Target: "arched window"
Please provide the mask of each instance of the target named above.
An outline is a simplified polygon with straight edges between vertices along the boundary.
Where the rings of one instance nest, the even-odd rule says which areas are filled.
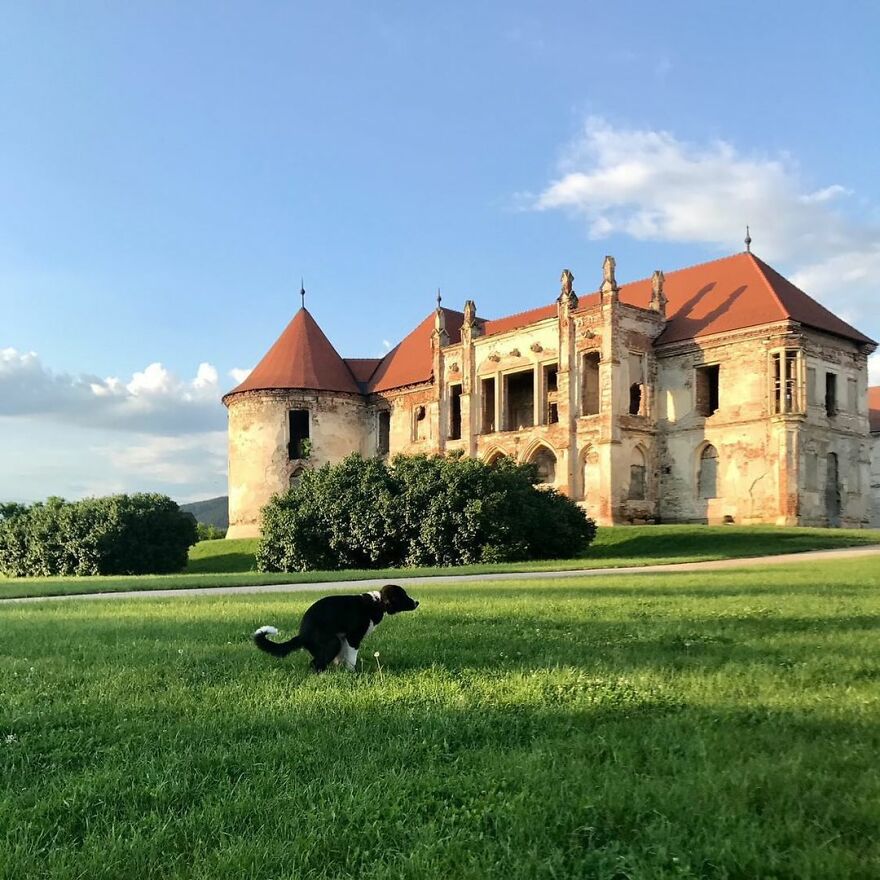
[[[645,456],[641,450],[637,447],[633,450],[630,469],[630,480],[628,500],[644,500],[646,497],[646,473]]]
[[[492,466],[499,464],[508,457],[504,453],[499,450],[495,450],[489,454],[485,460],[487,465]]]
[[[700,457],[698,476],[698,496],[704,499],[717,498],[717,476],[718,454],[714,446],[708,444],[702,450]]]
[[[289,488],[294,489],[298,487],[302,480],[305,469],[302,465],[297,465],[291,472],[289,478]]]
[[[540,446],[530,458],[531,463],[536,464],[538,479],[541,484],[551,484],[555,482],[556,456],[548,447]]]

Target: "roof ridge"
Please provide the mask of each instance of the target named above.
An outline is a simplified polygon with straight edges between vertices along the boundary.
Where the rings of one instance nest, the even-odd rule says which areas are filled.
[[[760,277],[764,284],[770,292],[785,317],[790,319],[791,315],[789,311],[783,303],[778,293],[768,279],[763,267],[767,265],[755,255],[749,251],[745,252],[758,271]],[[805,292],[800,291],[808,296]]]
[[[672,275],[677,273],[696,269],[744,256],[749,252],[742,251],[683,267],[677,269],[673,269],[668,272],[663,270],[665,275]],[[622,289],[627,286],[648,282],[652,281],[652,276],[645,276],[645,277],[632,280],[619,285],[619,288]],[[600,292],[598,289],[592,293]]]

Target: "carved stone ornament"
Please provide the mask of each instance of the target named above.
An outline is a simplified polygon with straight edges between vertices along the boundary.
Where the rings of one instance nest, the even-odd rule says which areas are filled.
[[[574,293],[573,286],[574,277],[569,269],[564,269],[560,277],[561,285],[561,296],[568,298]]]
[[[509,354],[511,357],[518,358],[521,356],[520,350],[517,348],[513,348],[510,352]]]
[[[618,288],[615,276],[616,261],[613,256],[609,255],[605,257],[603,264],[603,280],[601,288],[601,292],[605,293],[612,292],[616,292]]]
[[[583,338],[588,340],[596,338],[596,333],[590,328],[588,327],[583,330],[581,334]]]
[[[531,343],[530,350],[533,352],[538,353],[543,350],[543,346],[538,342]]]
[[[499,362],[501,358],[499,352],[493,351],[489,356],[489,360],[493,362]]]
[[[457,362],[453,362],[449,367],[449,373],[458,373],[460,370],[459,365]]]
[[[476,316],[476,307],[474,301],[469,299],[465,301],[464,310],[464,319],[463,323],[468,327],[474,327]]]

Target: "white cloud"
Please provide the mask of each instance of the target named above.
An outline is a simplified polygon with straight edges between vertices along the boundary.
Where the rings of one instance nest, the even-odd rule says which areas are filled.
[[[868,357],[868,382],[870,386],[875,386],[880,385],[880,351]]]
[[[530,204],[536,210],[565,210],[584,221],[590,238],[598,239],[621,233],[634,239],[705,244],[727,254],[739,248],[747,223],[752,228],[753,250],[770,261],[781,261],[795,283],[853,321],[871,320],[873,294],[880,282],[880,228],[859,216],[860,206],[851,190],[836,182],[817,189],[807,184],[797,162],[789,155],[746,154],[724,140],[692,145],[664,131],[617,128],[602,118],[588,118],[581,135],[570,145],[559,167],[559,174]]]
[[[211,476],[225,478],[226,470],[227,438],[226,432],[217,431],[180,437],[140,437],[140,442],[133,444],[118,444],[96,447],[95,451],[106,457],[117,471],[133,476],[147,483],[155,482],[177,486],[188,485]]]
[[[45,367],[35,352],[20,352],[13,348],[0,349],[0,416],[25,416],[49,418],[62,422],[113,429],[171,435],[203,432],[223,428],[226,417],[221,404],[217,370],[208,363],[201,363],[193,380],[182,380],[159,363],[152,363],[126,381],[115,377],[103,378],[87,375],[74,376],[56,373]]]
[[[241,384],[250,374],[253,368],[234,368],[229,371],[229,376],[235,381],[236,385]]]

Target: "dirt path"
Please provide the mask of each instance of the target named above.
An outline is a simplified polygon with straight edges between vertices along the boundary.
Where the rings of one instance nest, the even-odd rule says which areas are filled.
[[[404,586],[416,588],[429,585],[479,581],[506,581],[587,577],[605,577],[623,575],[645,575],[747,568],[840,559],[854,559],[880,555],[880,545],[873,546],[740,558],[714,561],[559,571],[475,574],[398,578],[392,580]],[[377,588],[389,582],[388,578],[378,579],[283,584],[132,591],[2,599],[0,604],[73,600],[187,597],[282,592],[346,591],[358,593]]]

